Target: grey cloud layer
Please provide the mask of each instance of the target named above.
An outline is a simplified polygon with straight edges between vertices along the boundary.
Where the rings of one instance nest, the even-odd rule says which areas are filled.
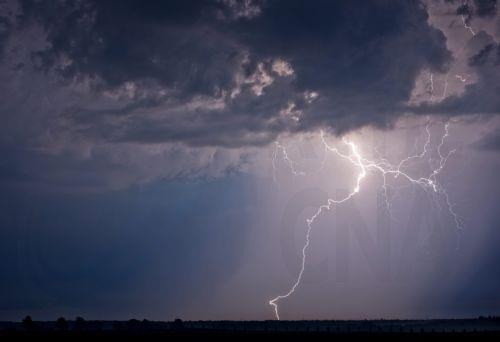
[[[499,113],[498,44],[488,33],[480,32],[469,42],[470,67],[478,74],[478,81],[467,85],[464,94],[450,97],[439,103],[424,103],[410,108],[408,101],[423,70],[444,75],[455,58],[448,49],[446,35],[428,23],[429,13],[420,1],[285,1],[195,1],[161,2],[113,1],[41,2],[25,0],[6,2],[0,9],[0,46],[3,56],[0,65],[0,89],[5,98],[0,103],[2,120],[0,146],[5,155],[4,181],[27,179],[48,183],[69,183],[78,178],[83,186],[132,182],[181,175],[198,175],[203,168],[216,175],[225,174],[225,169],[240,170],[248,160],[248,149],[267,145],[281,135],[311,131],[320,128],[338,134],[367,125],[387,128],[404,112],[441,114]],[[457,3],[449,5],[453,16],[460,20]],[[97,170],[94,177],[86,178],[93,167]]]
[[[22,25],[40,24],[46,34],[47,47],[31,55],[41,70],[55,70],[67,79],[92,80],[92,90],[98,99],[93,103],[64,109],[63,115],[70,131],[95,139],[149,143],[179,141],[192,145],[220,145],[232,147],[265,144],[273,140],[279,133],[306,131],[323,126],[338,133],[366,125],[386,126],[401,113],[398,108],[409,99],[416,75],[424,68],[443,72],[451,59],[443,34],[427,24],[427,11],[416,1],[405,2],[293,1],[281,2],[196,1],[139,3],[135,1],[66,3],[53,1],[48,5],[26,0],[23,5]],[[272,69],[276,61],[288,62],[294,73],[284,74]],[[113,100],[104,95],[122,90],[128,86],[129,90]],[[319,94],[316,100],[307,100],[307,93]],[[287,108],[294,108],[294,114],[287,113]]]

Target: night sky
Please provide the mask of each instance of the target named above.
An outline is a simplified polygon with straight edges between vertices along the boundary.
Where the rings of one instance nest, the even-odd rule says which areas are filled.
[[[330,319],[469,317],[500,314],[500,56],[500,4],[495,0],[350,1],[248,0],[117,1],[0,0],[0,320],[18,320],[29,314],[37,320],[82,316],[87,319],[275,319],[269,299],[287,293],[299,274],[308,221],[328,198],[340,199],[354,190],[361,166],[325,148],[335,145],[342,154],[354,153],[347,143],[353,141],[363,157],[383,165],[399,165],[415,179],[427,179],[434,169],[439,192],[428,184],[415,184],[401,176],[384,178],[371,168],[353,198],[320,215],[314,222],[302,280],[293,294],[278,303],[281,319]]]

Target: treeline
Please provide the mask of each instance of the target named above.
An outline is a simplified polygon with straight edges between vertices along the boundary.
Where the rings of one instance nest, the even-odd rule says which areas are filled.
[[[78,316],[73,320],[67,320],[63,317],[59,317],[56,321],[35,321],[28,315],[22,320],[21,325],[22,329],[26,331],[46,330],[65,331],[88,331],[111,330],[165,330],[182,330],[184,326],[182,319],[176,319],[171,322],[156,322],[145,319],[141,320],[133,319],[126,321],[112,321],[90,320],[88,321],[83,318]]]

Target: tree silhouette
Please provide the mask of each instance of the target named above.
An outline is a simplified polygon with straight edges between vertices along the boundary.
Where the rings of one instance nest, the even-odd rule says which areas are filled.
[[[28,315],[23,319],[22,324],[25,330],[31,330],[33,328],[34,324],[32,319],[31,316]]]
[[[86,322],[82,317],[76,317],[75,321],[74,330],[83,330],[85,328]]]
[[[58,330],[67,330],[68,326],[68,324],[65,318],[63,317],[59,317],[56,322],[56,326]]]

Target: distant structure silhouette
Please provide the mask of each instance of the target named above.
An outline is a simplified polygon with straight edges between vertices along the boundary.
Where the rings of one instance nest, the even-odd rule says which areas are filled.
[[[27,330],[32,330],[34,326],[33,320],[32,320],[31,316],[27,315],[23,320],[22,322],[22,326]]]
[[[64,331],[68,329],[68,323],[64,317],[59,317],[56,322],[56,326],[58,330]]]
[[[86,325],[86,321],[81,317],[79,317],[79,316],[75,318],[75,321],[73,329],[77,331],[80,331],[85,330]]]

